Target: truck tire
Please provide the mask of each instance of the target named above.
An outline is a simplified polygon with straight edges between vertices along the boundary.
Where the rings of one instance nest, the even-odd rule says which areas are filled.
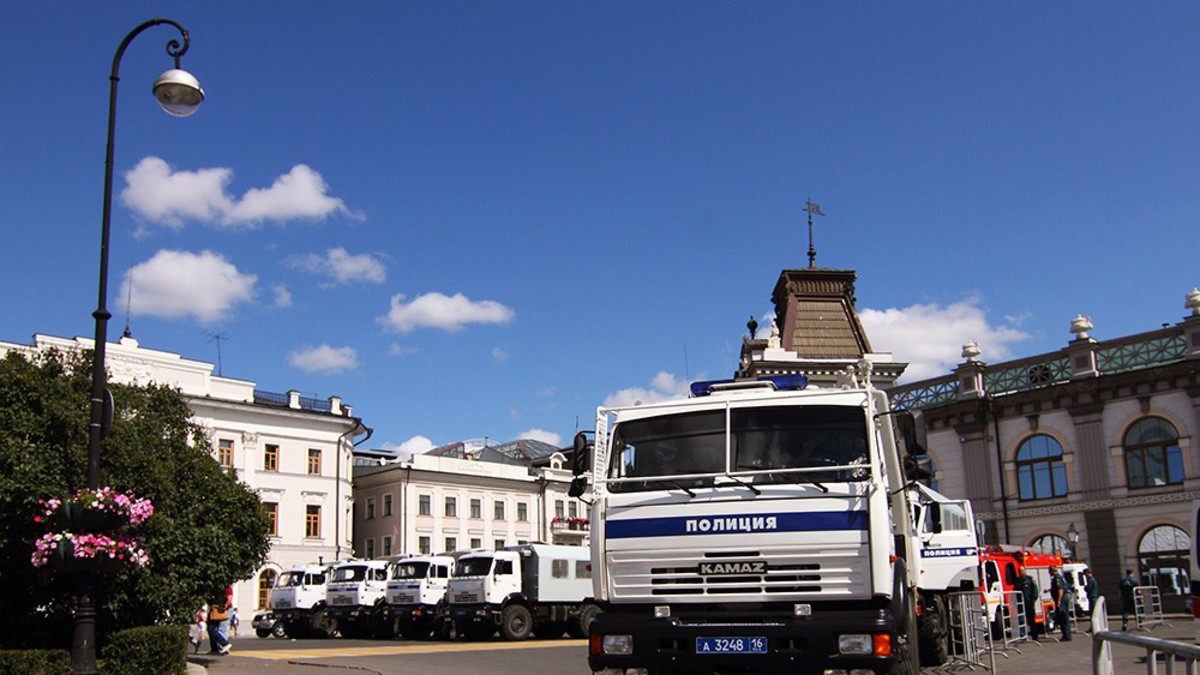
[[[948,619],[944,601],[940,595],[928,596],[921,615],[918,619],[918,640],[920,656],[921,666],[940,666],[948,660]]]
[[[501,618],[500,631],[503,638],[510,641],[519,641],[527,639],[532,632],[534,622],[530,610],[521,604],[511,604],[502,611]]]
[[[275,637],[281,639],[286,637],[286,631],[283,622],[276,621],[272,626],[269,632]]]
[[[591,625],[600,614],[602,610],[597,605],[591,604],[586,604],[581,609],[577,616],[568,622],[567,626],[567,630],[570,637],[578,639],[584,639],[589,637]]]
[[[914,599],[910,593],[905,592],[903,601],[901,605],[904,616],[898,618],[904,626],[898,633],[896,642],[893,646],[893,653],[895,658],[889,675],[920,675],[920,667],[918,661],[919,652],[917,622]]]
[[[257,637],[262,638],[268,638],[271,634],[271,630],[262,628],[260,628],[255,630]]]

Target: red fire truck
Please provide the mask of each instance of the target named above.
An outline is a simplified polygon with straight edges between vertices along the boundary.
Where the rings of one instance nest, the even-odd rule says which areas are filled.
[[[1034,609],[1034,635],[1046,634],[1055,629],[1053,602],[1050,595],[1050,567],[1062,567],[1062,559],[1060,555],[1038,553],[1025,548],[1007,545],[982,547],[980,553],[981,576],[983,583],[984,599],[994,635],[1003,635],[1005,614],[1009,617],[1011,626],[1017,625],[1015,597],[1011,593],[1018,590],[1016,586],[1022,564],[1037,583],[1039,593],[1039,599]]]

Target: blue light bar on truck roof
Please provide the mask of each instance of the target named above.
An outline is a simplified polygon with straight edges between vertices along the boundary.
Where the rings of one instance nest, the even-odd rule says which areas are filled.
[[[708,396],[715,388],[719,388],[723,385],[732,385],[758,383],[763,382],[772,384],[776,390],[786,390],[799,391],[805,389],[808,383],[807,377],[802,374],[786,374],[780,375],[760,376],[752,380],[744,380],[728,379],[701,381],[693,382],[690,386],[691,396],[696,397]]]

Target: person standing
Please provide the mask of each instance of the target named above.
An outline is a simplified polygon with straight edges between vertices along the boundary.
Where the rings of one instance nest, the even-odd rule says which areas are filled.
[[[206,632],[206,607],[202,605],[199,609],[194,617],[193,624],[189,637],[189,641],[193,645],[195,653],[199,653],[201,643],[203,642]]]
[[[1073,593],[1059,567],[1052,566],[1048,569],[1051,576],[1051,596],[1055,604],[1055,619],[1059,624],[1062,634],[1062,641],[1071,641],[1071,623],[1073,608]]]
[[[229,612],[226,597],[222,594],[217,594],[209,604],[208,617],[208,634],[210,642],[210,654],[227,655],[230,650],[230,644],[228,638]]]
[[[239,622],[238,611],[236,607],[231,607],[229,611],[229,617],[230,635],[235,638],[238,634]]]
[[[1122,604],[1122,631],[1127,631],[1127,626],[1128,618],[1131,612],[1135,615],[1135,623],[1136,621],[1136,607],[1135,590],[1138,584],[1137,580],[1132,575],[1132,569],[1128,568],[1125,571],[1125,575],[1119,582],[1119,586]]]
[[[1089,611],[1094,615],[1099,600],[1101,596],[1098,583],[1095,579],[1091,570],[1087,568],[1084,572],[1085,579],[1084,588],[1084,594],[1088,601],[1088,605]]]
[[[1019,568],[1020,574],[1017,583],[1017,589],[1021,592],[1027,632],[1030,638],[1034,640],[1038,640],[1038,631],[1036,621],[1036,605],[1038,601],[1039,589],[1036,582],[1032,576],[1028,574],[1026,569],[1023,565]]]

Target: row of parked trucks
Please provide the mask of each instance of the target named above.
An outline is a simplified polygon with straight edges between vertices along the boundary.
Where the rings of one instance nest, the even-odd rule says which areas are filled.
[[[588,599],[592,595],[591,568],[588,548],[540,544],[525,544],[494,551],[483,550],[368,560],[349,560],[327,565],[307,565],[285,570],[278,576],[269,600],[270,610],[286,635],[296,637],[390,638],[400,636],[410,639],[449,638],[458,635],[474,640],[488,639],[498,632],[507,640],[522,640],[534,635],[548,639],[561,636],[586,637],[587,627],[599,612],[599,607]],[[271,631],[259,631],[264,638]]]

